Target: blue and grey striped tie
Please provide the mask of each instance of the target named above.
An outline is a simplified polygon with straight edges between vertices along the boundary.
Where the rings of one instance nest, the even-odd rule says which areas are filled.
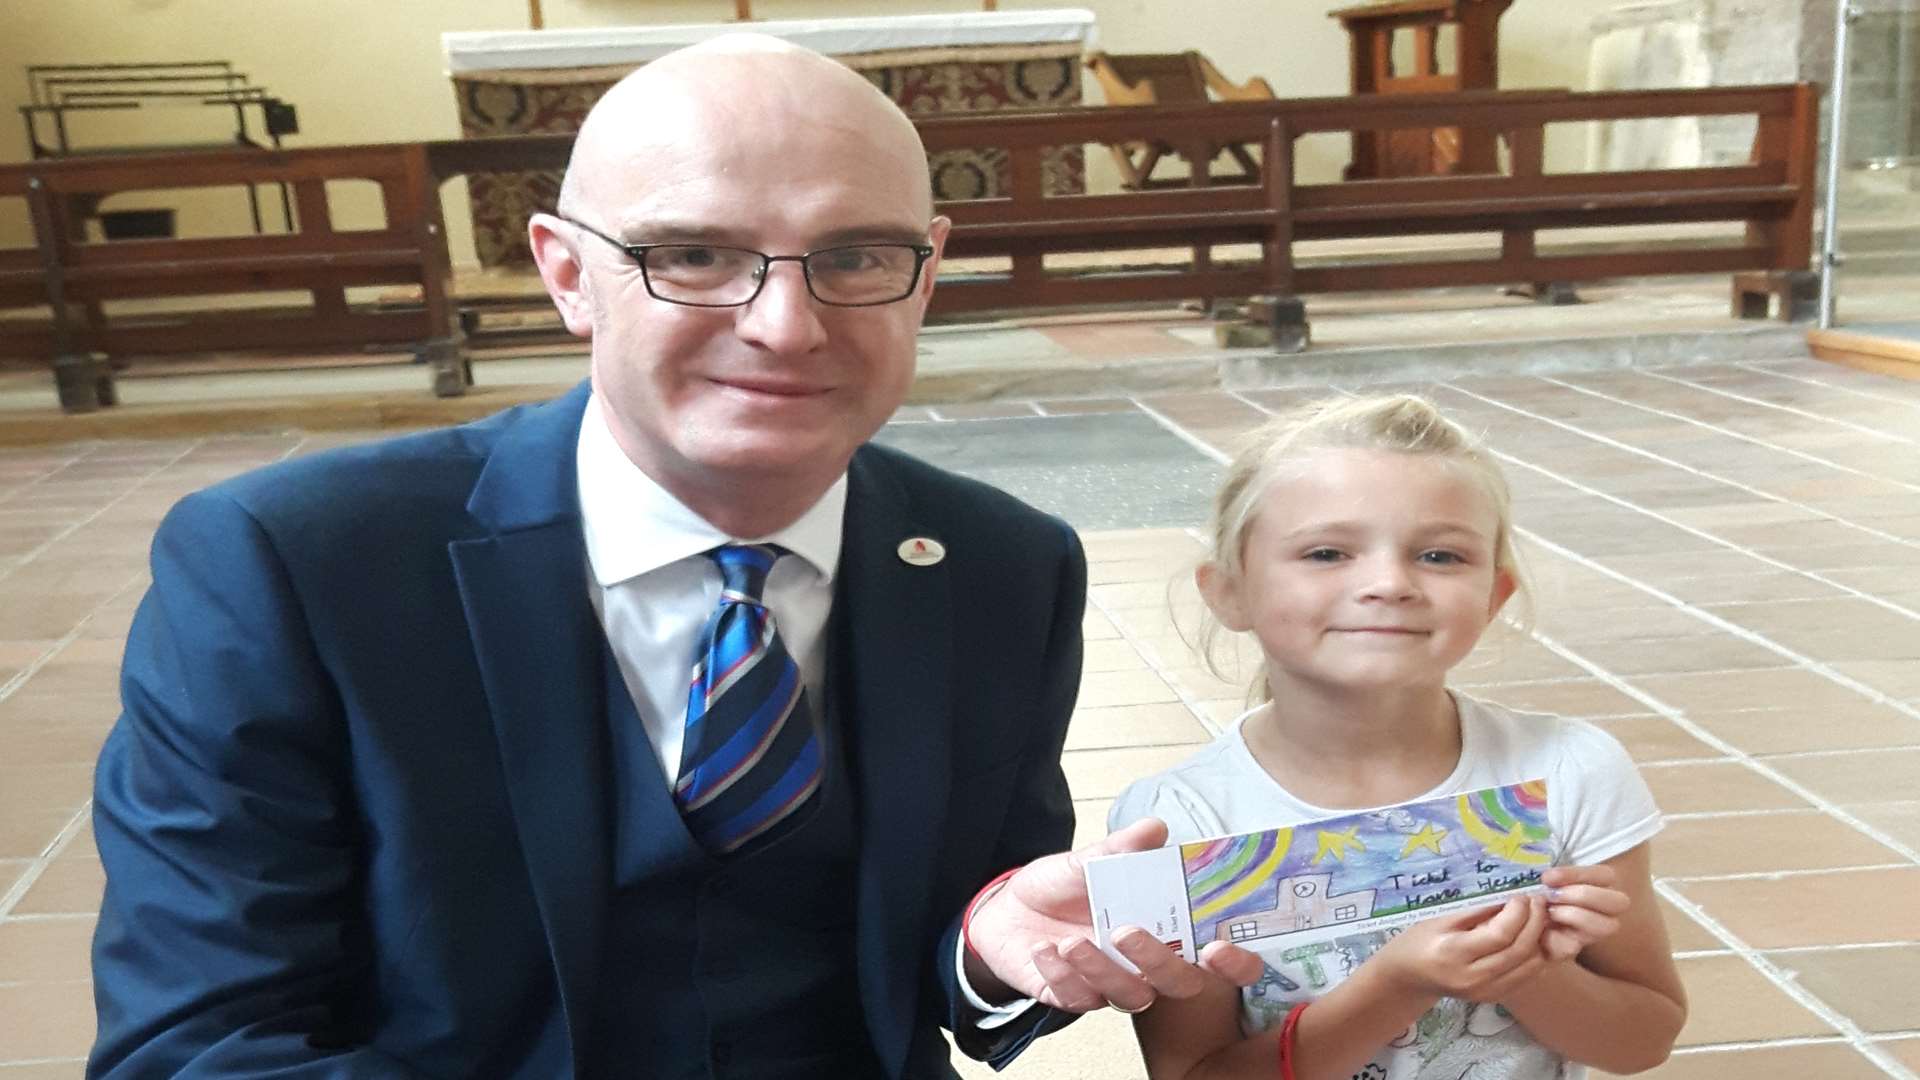
[[[673,794],[691,833],[711,854],[730,854],[767,833],[805,804],[821,784],[821,753],[797,664],[784,648],[761,596],[769,570],[784,551],[771,545],[727,545],[707,552],[721,570],[723,585],[717,610],[710,618],[692,672],[681,766]]]

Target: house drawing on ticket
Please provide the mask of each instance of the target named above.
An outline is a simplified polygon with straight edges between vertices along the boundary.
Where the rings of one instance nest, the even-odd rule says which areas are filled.
[[[1368,889],[1336,894],[1330,894],[1332,876],[1327,873],[1298,875],[1280,880],[1277,885],[1275,907],[1268,911],[1222,921],[1217,932],[1217,939],[1238,943],[1312,928],[1362,920],[1372,916],[1376,890]]]

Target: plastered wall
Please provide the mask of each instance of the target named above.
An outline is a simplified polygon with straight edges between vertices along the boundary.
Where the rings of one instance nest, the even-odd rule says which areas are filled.
[[[0,161],[24,160],[28,151],[17,108],[27,100],[25,66],[32,64],[225,58],[298,108],[302,132],[287,142],[294,146],[451,137],[458,135],[453,94],[443,69],[440,36],[443,31],[525,29],[529,14],[522,0],[0,0]],[[1346,36],[1325,11],[1340,4],[1276,0],[1082,0],[1078,3],[1001,0],[1002,10],[1082,5],[1098,17],[1098,46],[1117,52],[1200,49],[1237,81],[1261,74],[1285,97],[1345,93],[1348,83]],[[1517,0],[1502,21],[1501,83],[1505,87],[1584,86],[1590,21],[1619,0]],[[733,0],[544,0],[548,27],[723,21],[733,16]],[[221,139],[232,125],[218,110],[170,109],[96,117],[76,125],[76,141],[96,145]],[[754,0],[754,14],[765,19],[979,10],[974,0]],[[145,201],[178,207],[183,233],[246,229],[245,198],[237,191],[188,203],[167,195]],[[1306,139],[1300,149],[1302,175],[1331,178],[1345,158],[1344,142]],[[449,225],[456,259],[472,259],[462,191],[456,183],[447,189]],[[1585,140],[1580,132],[1553,132],[1549,144],[1549,167],[1580,168]],[[24,208],[0,201],[0,243],[19,243],[27,236]],[[348,223],[371,214],[370,203],[347,191],[336,202],[336,215]]]

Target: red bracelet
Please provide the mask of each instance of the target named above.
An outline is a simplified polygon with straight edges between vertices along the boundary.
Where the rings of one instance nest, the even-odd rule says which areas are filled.
[[[970,901],[963,914],[961,930],[962,941],[966,951],[971,953],[984,964],[988,963],[986,959],[972,943],[970,936],[970,924],[977,908],[986,900],[999,891],[1022,868],[1016,867],[1000,874],[991,880],[978,891]]]
[[[1301,1015],[1307,1008],[1307,1003],[1294,1004],[1282,1023],[1278,1047],[1280,1080],[1296,1080],[1294,1068],[1295,1043],[1298,1023]]]

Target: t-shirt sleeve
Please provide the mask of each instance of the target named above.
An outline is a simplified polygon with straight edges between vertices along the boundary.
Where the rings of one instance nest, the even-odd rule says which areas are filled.
[[[1650,790],[1623,746],[1610,734],[1589,722],[1562,718],[1562,754],[1549,782],[1548,798],[1563,865],[1590,865],[1617,856],[1656,835],[1664,824]]]
[[[1109,833],[1114,832],[1144,817],[1157,817],[1168,825],[1170,844],[1226,834],[1213,810],[1183,783],[1171,775],[1162,774],[1133,782],[1113,801],[1108,814]]]

